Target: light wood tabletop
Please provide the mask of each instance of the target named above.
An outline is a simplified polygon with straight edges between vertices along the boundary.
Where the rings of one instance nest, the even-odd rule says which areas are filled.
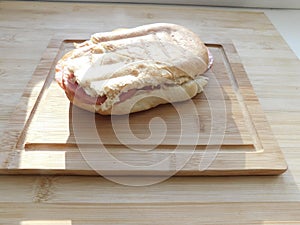
[[[21,97],[25,88],[51,39],[62,34],[77,34],[89,36],[95,32],[108,31],[121,27],[129,27],[158,22],[167,22],[186,26],[208,41],[212,39],[229,40],[234,44],[277,141],[284,155],[289,168],[284,174],[277,176],[180,177],[173,177],[159,183],[148,186],[133,187],[129,185],[121,185],[107,180],[99,176],[17,175],[0,175],[0,224],[18,225],[45,224],[79,225],[92,224],[300,224],[300,77],[300,62],[264,14],[260,12],[233,11],[192,6],[187,6],[92,3],[30,2],[0,1],[0,135],[5,130],[10,117]]]

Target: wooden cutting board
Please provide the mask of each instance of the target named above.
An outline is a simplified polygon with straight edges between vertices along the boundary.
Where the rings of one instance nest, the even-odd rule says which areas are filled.
[[[214,66],[204,75],[209,78],[209,82],[204,91],[190,101],[180,103],[163,105],[147,111],[124,116],[103,116],[84,111],[70,104],[64,93],[54,80],[55,63],[67,51],[73,48],[73,42],[80,42],[86,39],[78,35],[71,39],[61,38],[55,38],[51,40],[25,91],[13,115],[1,141],[0,174],[32,174],[119,175],[260,175],[274,175],[283,173],[287,168],[285,161],[247,76],[234,45],[228,41],[222,42],[214,40],[206,43],[214,57]]]

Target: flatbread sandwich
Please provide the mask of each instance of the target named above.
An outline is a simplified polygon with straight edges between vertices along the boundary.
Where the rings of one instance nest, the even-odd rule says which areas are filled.
[[[89,40],[79,44],[75,44],[75,49],[65,54],[57,63],[55,77],[58,83],[62,87],[70,101],[75,105],[86,110],[104,115],[121,115],[146,110],[162,104],[184,101],[190,99],[202,91],[208,80],[203,74],[208,70],[212,62],[208,49],[196,34],[184,27],[178,25],[165,23],[157,23],[129,29],[121,29],[113,31],[93,34]]]

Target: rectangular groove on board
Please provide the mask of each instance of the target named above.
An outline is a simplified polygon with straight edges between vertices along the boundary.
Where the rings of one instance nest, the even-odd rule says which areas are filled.
[[[27,122],[29,125],[36,109],[39,105],[45,98],[47,94],[47,90],[51,84],[51,81],[53,81],[54,70],[54,66],[59,58],[67,51],[73,48],[73,42],[82,42],[82,40],[64,40],[58,50],[58,55],[53,61],[50,74],[47,78],[42,92],[41,92],[39,97],[39,101],[36,105],[33,111],[33,115]],[[63,144],[61,143],[41,143],[37,139],[35,144],[34,140],[26,144],[26,138],[27,132],[31,132],[27,129],[28,127],[27,125],[26,128],[23,132],[23,134],[19,140],[18,145],[20,150],[21,146],[27,150],[31,150],[40,148],[42,150],[47,148],[52,149],[64,147],[62,148],[73,148],[70,143]],[[244,101],[238,89],[239,88],[232,71],[227,57],[222,45],[218,44],[207,44],[208,47],[216,49],[221,52],[222,59],[227,71],[227,73],[233,87],[235,94],[239,100]],[[220,149],[228,151],[231,150],[244,152],[245,151],[253,151],[257,150],[257,145],[256,147],[249,143],[245,143],[244,145],[240,145],[239,151],[236,147],[227,143],[222,145]],[[243,102],[239,104],[241,104],[242,110],[246,125],[250,128],[250,131],[255,129],[253,126],[249,113],[246,109],[245,103]],[[254,143],[260,143],[256,133],[252,131],[252,138],[254,139]],[[196,150],[205,150],[205,145],[199,144],[196,148]],[[163,148],[160,150],[167,149],[163,145],[158,145]],[[114,143],[106,145],[109,146],[114,146]],[[213,144],[209,145],[213,147]]]
[[[240,91],[238,83],[235,77],[226,53],[222,45],[219,45],[218,49],[220,50],[223,57],[224,64],[227,70],[229,79],[230,79],[232,86],[237,98],[239,103],[247,126],[253,140],[254,145],[257,151],[262,151],[263,149],[261,141],[259,137],[256,129],[252,121],[251,116],[248,110],[243,97]]]
[[[47,65],[49,66],[49,71],[42,88],[41,91],[38,96],[28,119],[25,123],[24,128],[22,131],[20,136],[16,144],[16,148],[19,149],[25,148],[24,147],[24,142],[26,138],[28,130],[28,128],[34,116],[37,109],[41,103],[45,98],[47,94],[47,91],[51,84],[54,78],[53,76],[54,74],[56,62],[62,57],[64,50],[64,44],[62,43],[58,49],[58,51],[56,55],[52,62],[51,65]]]
[[[80,151],[79,147],[88,151],[99,151],[101,148],[101,146],[94,144],[80,144],[79,146],[76,144],[71,144],[65,143],[67,144],[43,143],[25,143],[25,151],[46,151],[50,150],[57,151],[70,151],[68,152],[76,151],[76,152]],[[207,146],[205,145],[189,146],[191,145],[182,145],[179,147],[175,145],[159,145],[155,146],[149,145],[142,145],[146,149],[152,149],[148,151],[142,151],[140,152],[157,153],[170,153],[174,152],[179,153],[203,151],[207,150]],[[226,152],[251,152],[255,151],[254,145],[248,144],[244,145],[240,145],[210,145],[209,148],[210,150],[213,149]],[[128,146],[120,144],[104,144],[103,146],[108,149],[112,152],[117,151],[136,153],[139,151],[134,149],[138,149],[141,145],[130,145]]]

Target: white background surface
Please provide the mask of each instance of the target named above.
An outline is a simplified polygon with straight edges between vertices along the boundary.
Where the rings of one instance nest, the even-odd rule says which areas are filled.
[[[281,34],[290,47],[295,53],[298,57],[300,60],[300,10],[264,10],[265,13],[276,28]]]
[[[141,3],[145,3],[168,4],[183,4],[196,5],[215,6],[238,7],[248,7],[261,8],[259,7],[268,8],[285,8],[300,9],[300,1],[298,0],[53,0],[56,1],[80,1],[85,2],[83,1],[90,2],[114,2],[121,3],[119,2]]]

